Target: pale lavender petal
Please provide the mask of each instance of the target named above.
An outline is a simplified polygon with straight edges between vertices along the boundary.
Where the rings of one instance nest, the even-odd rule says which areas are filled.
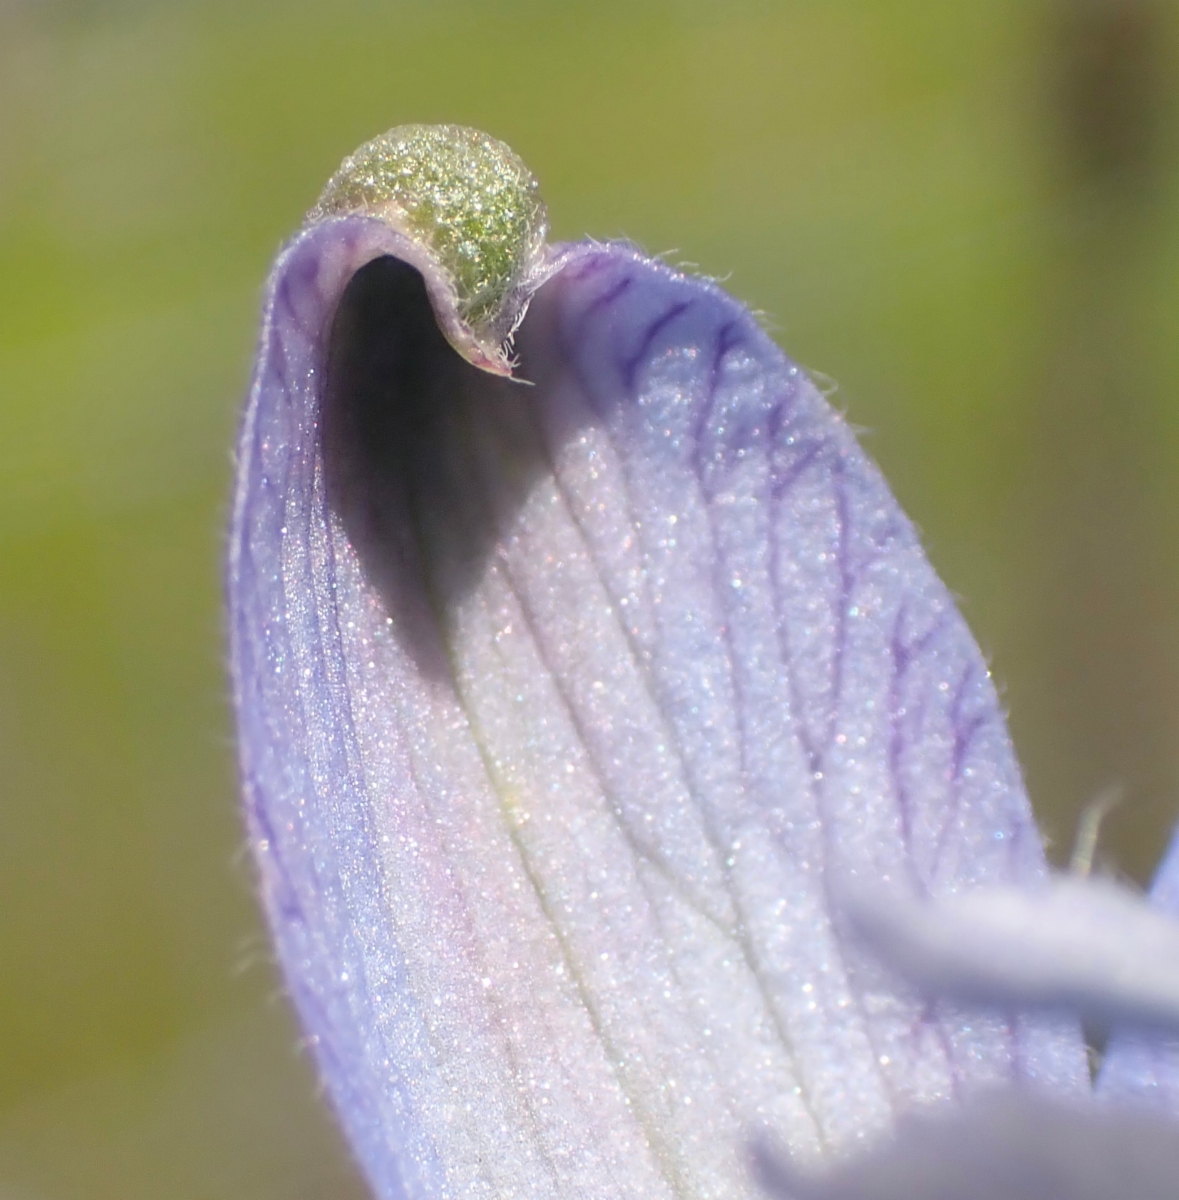
[[[1124,1200],[1173,1200],[1179,1178],[1179,1124],[1152,1116],[1121,1113],[1093,1104],[1064,1103],[1045,1096],[1008,1092],[974,1099],[960,1109],[903,1118],[895,1136],[850,1163],[822,1173],[801,1172],[769,1149],[759,1151],[759,1175],[769,1195],[785,1200]]]
[[[1112,1101],[1144,1106],[1179,1117],[1179,1036],[1126,1031],[1119,1031],[1110,1040],[1097,1084],[1098,1094]],[[1177,833],[1156,875],[1151,894],[1151,902],[1162,912],[1179,919],[1179,835]]]
[[[925,1002],[860,953],[832,916],[829,888],[848,879],[893,881],[923,895],[944,896],[969,883],[1040,880],[1044,862],[993,688],[974,643],[886,487],[839,418],[742,308],[709,282],[684,277],[621,246],[578,247],[535,299],[516,343],[528,387],[469,368],[436,333],[419,276],[390,257],[398,236],[358,216],[309,228],[282,255],[271,281],[257,375],[243,427],[229,569],[233,652],[250,831],[282,962],[335,1103],[380,1197],[733,1197],[748,1194],[743,1147],[752,1128],[768,1129],[804,1161],[888,1127],[899,1110],[1017,1077],[1065,1089],[1085,1086],[1080,1040],[1071,1032]]]
[[[852,923],[878,955],[928,994],[1001,1007],[1046,1007],[1076,1012],[1086,1019],[1106,1025],[1121,1021],[1179,1032],[1179,922],[1136,893],[1108,880],[1058,874],[1035,888],[996,885],[972,888],[938,901],[920,900],[897,889],[865,888],[849,894],[843,901]]]

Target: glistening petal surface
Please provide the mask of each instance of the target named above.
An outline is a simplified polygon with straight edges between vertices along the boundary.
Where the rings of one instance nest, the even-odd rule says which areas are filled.
[[[283,252],[271,280],[257,374],[243,428],[230,561],[233,650],[248,817],[265,899],[287,977],[339,1113],[380,1197],[615,1198],[748,1196],[745,1146],[760,1127],[805,1163],[888,1127],[900,1109],[1019,1077],[1066,1089],[1085,1085],[1079,1042],[1070,1032],[955,1009],[904,993],[839,929],[827,897],[836,880],[893,880],[931,897],[974,883],[1039,879],[1044,863],[993,688],[971,637],[876,470],[809,381],[723,291],[616,246],[579,246],[537,295],[516,342],[526,386],[482,374],[461,361],[436,332],[418,275],[398,261],[399,236],[361,216],[310,227]]]

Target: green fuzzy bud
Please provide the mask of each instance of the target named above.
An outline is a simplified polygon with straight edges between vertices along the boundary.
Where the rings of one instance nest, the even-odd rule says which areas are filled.
[[[329,181],[308,220],[358,213],[379,217],[424,247],[432,256],[452,289],[458,317],[476,342],[488,347],[509,337],[527,305],[528,284],[543,257],[548,217],[533,175],[510,147],[480,131],[456,125],[408,125],[397,127],[362,146],[345,161]]]

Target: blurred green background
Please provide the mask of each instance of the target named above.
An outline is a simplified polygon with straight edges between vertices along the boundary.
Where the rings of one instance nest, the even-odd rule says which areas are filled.
[[[1035,804],[1059,860],[1067,855],[1079,809],[1106,787],[1122,785],[1127,803],[1108,823],[1102,851],[1115,868],[1146,879],[1179,803],[1179,132],[1175,9],[1149,0],[563,0],[559,3],[367,2],[0,3],[0,1200],[342,1200],[363,1195],[301,1060],[256,914],[236,815],[219,576],[236,410],[247,379],[261,283],[273,255],[345,152],[388,126],[415,120],[474,123],[509,141],[541,178],[557,237],[624,235],[727,279],[801,362],[839,382],[834,400],[862,428],[996,667]]]

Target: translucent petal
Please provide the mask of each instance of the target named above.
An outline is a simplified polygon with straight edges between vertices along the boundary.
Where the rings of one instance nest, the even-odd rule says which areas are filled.
[[[897,1110],[1018,1077],[1066,1089],[1085,1085],[1080,1041],[1071,1033],[926,1002],[857,950],[828,903],[833,880],[892,880],[931,897],[984,881],[1037,881],[1044,861],[993,689],[972,639],[876,470],[806,377],[723,291],[617,246],[577,246],[537,296],[516,340],[524,384],[481,373],[457,357],[438,332],[402,239],[370,219],[346,216],[305,230],[281,255],[271,280],[254,387],[242,427],[230,555],[230,612],[246,806],[263,892],[287,978],[340,1115],[380,1196],[552,1199],[748,1195],[745,1145],[760,1127],[805,1162],[889,1127]]]

